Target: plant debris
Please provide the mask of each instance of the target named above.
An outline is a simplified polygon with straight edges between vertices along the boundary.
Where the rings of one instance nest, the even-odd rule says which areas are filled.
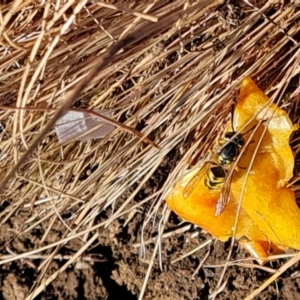
[[[298,1],[285,1],[279,5],[271,1],[232,1],[216,0],[194,1],[117,1],[113,4],[95,1],[15,1],[2,2],[0,28],[1,38],[0,60],[1,74],[0,95],[1,103],[0,164],[1,170],[0,225],[0,281],[6,289],[5,296],[8,300],[25,295],[25,299],[120,298],[137,299],[207,299],[210,294],[212,299],[243,299],[256,290],[263,299],[297,299],[299,281],[295,273],[299,267],[297,254],[289,253],[271,265],[261,266],[248,260],[246,252],[235,244],[222,243],[196,228],[184,229],[176,215],[169,212],[164,201],[167,191],[182,178],[191,164],[203,158],[226,130],[235,93],[244,78],[249,75],[259,84],[272,102],[286,111],[294,124],[299,124],[299,53],[300,13]],[[102,119],[116,128],[102,139],[72,140],[61,144],[54,129],[57,120],[71,109],[94,111],[112,111],[112,118]],[[290,144],[296,155],[294,177],[290,186],[299,202],[299,135],[294,132]],[[280,275],[275,281],[263,286],[265,278],[274,273]],[[76,264],[83,260],[87,269],[75,269]],[[287,261],[287,255],[294,257]]]

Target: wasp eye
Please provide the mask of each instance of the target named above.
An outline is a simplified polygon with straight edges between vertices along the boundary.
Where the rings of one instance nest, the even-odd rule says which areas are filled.
[[[232,139],[232,138],[235,134],[235,132],[227,132],[224,137],[225,141],[226,139],[227,141]]]
[[[243,147],[245,143],[245,141],[243,137],[241,135],[238,140],[238,145],[239,147]]]

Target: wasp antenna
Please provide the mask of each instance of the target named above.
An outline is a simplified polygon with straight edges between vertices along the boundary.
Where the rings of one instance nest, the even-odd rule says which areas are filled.
[[[243,136],[247,134],[253,130],[258,124],[255,124],[254,126],[249,129],[249,130],[242,134],[242,136]],[[267,119],[265,119],[261,121],[261,124],[265,123],[265,122],[269,120]]]
[[[247,131],[243,133],[242,132],[242,136],[246,135],[247,134],[253,130],[257,125],[256,123],[253,127],[252,127]]]
[[[231,109],[231,123],[232,131],[235,132],[234,125],[234,111],[235,105],[232,104]]]

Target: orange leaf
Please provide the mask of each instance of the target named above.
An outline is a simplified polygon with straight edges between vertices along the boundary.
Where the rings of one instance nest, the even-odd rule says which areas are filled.
[[[246,238],[259,256],[267,256],[268,248],[272,249],[271,243],[280,248],[290,248],[300,249],[300,211],[296,205],[294,193],[289,189],[285,187],[287,183],[292,177],[294,164],[294,157],[289,145],[289,139],[292,132],[296,129],[293,125],[286,112],[271,102],[248,76],[242,83],[240,95],[234,114],[234,131],[245,132],[257,124],[260,120],[264,120],[255,133],[250,143],[238,163],[239,170],[234,172],[231,185],[231,194],[229,202],[220,216],[216,217],[215,212],[217,202],[220,197],[221,190],[208,191],[204,183],[205,174],[209,167],[208,164],[198,179],[198,183],[187,199],[183,196],[184,188],[199,170],[192,171],[181,180],[167,196],[166,200],[169,207],[184,219],[201,227],[223,242],[232,236],[239,201],[242,201],[235,238],[244,240]],[[249,173],[247,169],[256,150],[258,148],[257,154]],[[246,141],[252,132],[245,135]]]

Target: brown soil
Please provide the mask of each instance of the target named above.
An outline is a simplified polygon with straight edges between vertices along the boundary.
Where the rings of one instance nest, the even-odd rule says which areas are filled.
[[[140,248],[133,245],[140,241],[141,226],[144,218],[143,213],[137,213],[124,228],[124,219],[120,219],[111,224],[108,228],[99,232],[100,236],[97,244],[85,254],[83,260],[58,276],[44,291],[37,299],[105,299],[110,300],[117,299],[130,300],[137,299],[143,283],[154,244],[147,245],[146,257],[142,260],[139,255]],[[164,239],[162,245],[163,271],[160,270],[157,259],[152,271],[144,299],[162,299],[166,300],[197,299],[208,299],[208,294],[213,292],[223,268],[208,267],[210,265],[218,265],[225,261],[229,247],[229,243],[216,242],[210,249],[211,252],[202,269],[193,277],[195,270],[209,249],[207,247],[171,265],[171,261],[192,250],[210,237],[198,228],[193,228],[189,231]],[[33,260],[26,259],[6,264],[2,268],[0,275],[0,299],[12,300],[25,298],[35,285],[41,284],[38,268],[43,261],[44,256]],[[0,243],[3,252],[22,253],[40,246],[39,242],[49,224],[45,224],[29,233],[15,235],[22,220],[28,219],[28,212],[22,212],[10,219],[10,223],[2,227],[0,233]],[[225,277],[227,281],[226,287],[217,299],[242,299],[261,284],[271,275],[261,270],[234,266],[228,269]],[[300,291],[299,264],[287,271],[274,283],[256,299],[297,299]],[[65,258],[75,253],[83,243],[79,240],[75,240],[59,249],[58,254]],[[56,223],[43,245],[59,240],[65,232],[64,227]],[[55,258],[49,265],[45,277],[49,276],[64,264],[65,260]],[[173,213],[167,227],[167,232],[177,227],[180,221]],[[248,256],[245,252],[237,248],[233,252],[233,259],[244,258]],[[156,232],[156,228],[151,228],[144,233],[145,240],[152,236],[151,232]],[[273,262],[272,267],[277,269],[285,262],[281,261]],[[103,214],[96,222],[107,217]],[[41,253],[47,256],[51,252]],[[197,233],[197,237],[191,237]]]

